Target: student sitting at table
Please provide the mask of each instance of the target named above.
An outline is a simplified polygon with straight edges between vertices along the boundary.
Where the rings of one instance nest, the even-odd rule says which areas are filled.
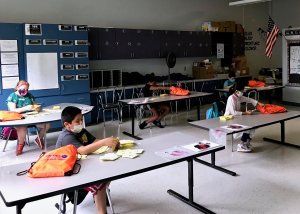
[[[246,102],[246,103],[250,103],[254,106],[258,105],[263,106],[265,105],[251,98],[245,97],[241,91],[237,90],[233,93],[233,94],[229,96],[227,101],[226,108],[224,116],[233,115],[250,115],[254,112],[252,111],[241,111],[241,103]],[[242,152],[251,152],[253,148],[251,144],[250,145],[251,138],[254,133],[254,130],[249,130],[251,131],[246,131],[242,133],[241,140],[241,144],[240,142],[237,146],[237,151]],[[235,133],[234,138],[239,138],[241,134],[236,134]]]
[[[161,120],[170,112],[170,107],[168,104],[162,103],[155,103],[153,104],[148,104],[148,108],[149,107],[152,114],[152,116],[148,119],[141,123],[139,126],[140,129],[144,129],[148,124],[152,123],[155,125],[160,128],[164,128],[165,127],[161,124]],[[150,97],[152,96],[154,91],[159,90],[170,90],[170,87],[165,87],[156,85],[155,75],[152,73],[153,74],[149,75],[147,82],[143,89],[144,98],[145,97]]]
[[[29,84],[27,81],[21,80],[17,83],[17,84],[15,88],[15,92],[11,93],[7,99],[6,101],[8,106],[9,111],[12,111],[20,113],[24,113],[28,111],[40,111],[40,106],[35,103],[35,99],[33,95],[28,92],[29,88]],[[22,154],[24,145],[25,145],[25,140],[27,132],[27,126],[18,126],[14,128],[17,130],[18,140],[18,144],[17,148],[16,153],[17,156]],[[35,140],[36,144],[42,149],[44,149],[44,136],[45,132],[47,132],[50,127],[50,124],[46,123],[48,124],[36,124],[36,126],[40,129],[39,134],[39,138],[38,136]]]
[[[235,86],[236,85],[235,78],[236,76],[235,71],[230,71],[228,75],[228,79],[224,82],[223,88],[226,89],[230,89],[230,88]],[[226,99],[230,94],[229,92],[229,94],[225,92],[223,95],[225,96]]]
[[[109,146],[113,151],[120,146],[118,138],[109,137],[101,140],[96,138],[85,129],[83,127],[83,117],[80,109],[72,106],[68,106],[62,111],[61,115],[61,119],[64,129],[59,135],[58,139],[56,143],[56,148],[58,148],[69,144],[73,144],[78,149],[78,153],[82,155],[86,155],[90,154],[98,149],[103,146]],[[93,194],[94,199],[97,211],[98,214],[106,214],[106,189],[109,183],[99,183],[85,189]]]

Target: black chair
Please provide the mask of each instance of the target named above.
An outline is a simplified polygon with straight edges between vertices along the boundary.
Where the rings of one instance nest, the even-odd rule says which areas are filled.
[[[111,116],[112,120],[114,119],[113,114],[115,111],[117,114],[117,115],[119,122],[121,121],[120,118],[120,106],[116,97],[115,96],[115,90],[113,90],[113,95],[112,102],[108,102],[107,90],[105,90],[104,95],[102,92],[102,94],[100,93],[97,98],[97,106],[98,110],[97,121],[98,124],[100,113],[101,110],[102,112],[102,113],[104,125],[105,127],[105,112],[107,111],[111,111]]]
[[[251,96],[254,95],[253,98],[254,96],[254,99],[258,101],[259,100],[259,96],[258,91],[257,89],[250,89],[245,91],[244,91],[243,95],[246,97],[251,98]],[[248,109],[248,103],[246,103],[246,112]]]

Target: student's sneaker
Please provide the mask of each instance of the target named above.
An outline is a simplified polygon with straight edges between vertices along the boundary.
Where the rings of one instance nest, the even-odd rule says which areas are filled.
[[[36,137],[35,141],[37,145],[38,145],[41,150],[45,149],[44,148],[44,140],[39,138],[40,137]]]
[[[139,125],[140,130],[141,129],[144,129],[147,125],[146,121],[145,121]]]
[[[20,144],[18,143],[16,151],[16,156],[21,155],[22,154],[25,143],[25,142],[22,144]]]
[[[160,128],[164,128],[164,127],[161,123],[160,121],[155,121],[157,120],[153,121],[153,124],[158,127]]]
[[[241,143],[237,145],[237,151],[239,152],[243,152],[247,153],[252,152],[252,149],[251,148],[246,145],[248,144],[242,143]]]

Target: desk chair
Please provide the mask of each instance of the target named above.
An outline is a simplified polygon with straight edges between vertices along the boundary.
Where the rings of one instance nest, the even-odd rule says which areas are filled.
[[[27,141],[25,141],[26,145],[29,146],[30,146],[29,138],[30,132],[29,134],[29,129],[32,128],[34,129],[39,140],[40,140],[38,129],[38,127],[34,125],[29,125],[31,126],[27,126],[27,133],[26,138],[27,136]],[[5,152],[6,147],[10,137],[12,130],[11,128],[8,138],[6,140],[4,147],[2,151]],[[18,142],[17,143],[18,145]]]
[[[244,92],[244,96],[248,97],[249,98],[252,96],[250,95],[254,95],[254,99],[258,101],[259,97],[257,89],[250,89]],[[248,103],[246,103],[246,112],[248,109]]]
[[[112,120],[114,119],[113,114],[115,111],[117,114],[117,115],[119,122],[121,121],[120,118],[120,113],[119,115],[120,110],[120,106],[117,99],[115,97],[115,93],[113,90],[113,99],[111,103],[110,104],[107,100],[107,92],[106,89],[103,96],[103,94],[99,94],[97,98],[97,106],[98,110],[97,119],[97,124],[99,120],[100,111],[102,111],[102,113],[104,124],[104,128],[105,126],[105,112],[107,111],[111,111],[111,116]]]
[[[67,194],[62,194],[61,197],[60,204],[56,203],[55,206],[59,211],[59,214],[65,214],[66,212],[66,203],[70,202],[70,200],[66,200]],[[113,206],[112,201],[110,194],[110,190],[108,187],[106,190],[107,199],[112,212],[112,214],[115,214]],[[73,211],[73,213],[76,213],[77,208],[77,204],[74,204]]]
[[[190,90],[187,85],[187,84],[182,82],[178,82],[177,85],[178,88],[179,86],[184,89],[189,90]],[[185,100],[186,104],[186,110],[189,111],[190,109],[190,99],[187,99]],[[175,111],[177,115],[178,112],[178,102],[180,101],[175,101]]]

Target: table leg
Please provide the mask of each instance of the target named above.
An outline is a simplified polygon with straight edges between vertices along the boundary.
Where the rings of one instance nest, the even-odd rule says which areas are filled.
[[[134,131],[135,117],[134,119],[135,115],[135,111],[133,106],[130,110],[131,118],[131,129],[132,129],[131,133],[129,133],[125,131],[123,131],[123,135],[124,134],[131,137],[137,139],[137,140],[141,140],[143,139],[139,137],[134,135]]]
[[[211,163],[209,163],[200,159],[196,158],[194,159],[195,161],[207,166],[215,169],[230,175],[235,176],[237,175],[236,172],[231,171],[216,165],[215,164],[215,152],[211,153]]]
[[[76,214],[77,208],[78,193],[78,190],[75,190],[74,193],[74,203],[73,210],[73,214]]]
[[[198,204],[193,201],[193,188],[194,184],[193,175],[193,160],[188,160],[188,182],[189,194],[189,198],[187,198],[180,194],[170,189],[167,192],[171,195],[175,197],[185,203],[202,212],[208,214],[212,214],[216,213]]]
[[[16,206],[16,214],[21,214],[22,212],[23,207],[24,209],[25,203],[22,203]]]
[[[264,141],[266,141],[282,145],[287,146],[293,147],[296,148],[300,148],[300,145],[291,144],[286,142],[285,141],[285,121],[281,121],[280,123],[281,127],[281,139],[280,141],[273,139],[267,138],[263,138]]]

